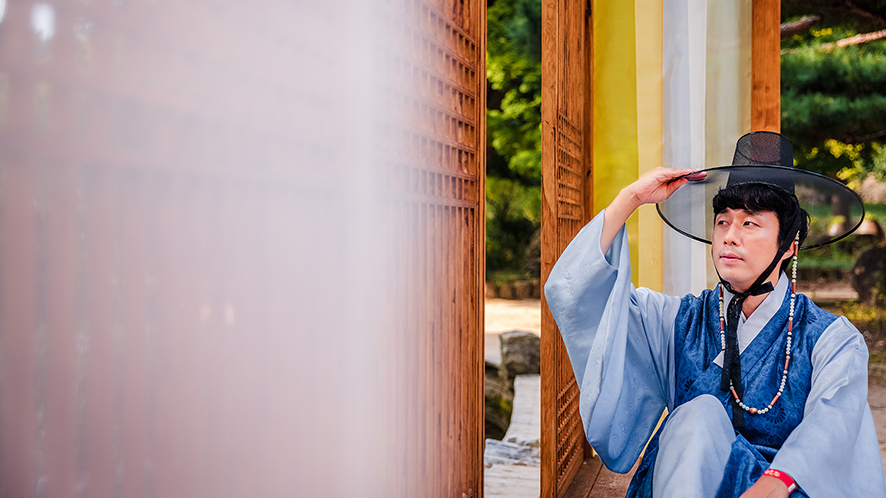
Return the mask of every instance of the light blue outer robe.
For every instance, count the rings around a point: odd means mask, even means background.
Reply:
[[[580,390],[580,411],[588,440],[608,468],[621,474],[631,469],[652,434],[664,408],[675,410],[675,324],[682,299],[633,286],[630,280],[630,260],[624,226],[605,257],[599,248],[603,219],[602,212],[579,233],[559,259],[545,285],[545,297],[564,340]],[[801,420],[778,450],[770,466],[792,476],[805,494],[814,497],[834,497],[843,496],[886,497],[886,490],[875,429],[867,400],[867,349],[860,334],[844,317],[831,322],[818,338],[806,363],[811,365],[811,384]]]

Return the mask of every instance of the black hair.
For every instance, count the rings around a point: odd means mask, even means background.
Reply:
[[[712,204],[715,217],[727,209],[744,210],[752,212],[771,211],[776,215],[779,223],[778,246],[781,247],[785,240],[794,235],[789,232],[796,216],[800,217],[799,242],[801,247],[808,233],[809,214],[801,207],[795,195],[782,187],[766,183],[748,182],[733,185],[723,188],[714,196]],[[781,263],[781,270],[785,271],[790,262],[790,258]]]

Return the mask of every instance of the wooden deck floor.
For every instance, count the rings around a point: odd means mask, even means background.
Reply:
[[[592,458],[585,461],[579,470],[563,498],[623,498],[626,494],[633,472],[623,475],[614,473],[606,469],[598,458]],[[539,467],[503,465],[494,465],[487,469],[485,496],[492,498],[506,498],[537,497],[539,492]]]
[[[634,472],[633,470],[627,474],[617,474],[606,469],[598,458],[591,458],[584,461],[563,498],[623,498],[626,494],[629,485]]]

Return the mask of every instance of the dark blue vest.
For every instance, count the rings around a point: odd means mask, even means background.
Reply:
[[[769,412],[763,415],[745,414],[745,427],[738,433],[717,497],[738,497],[752,485],[768,467],[778,450],[796,426],[801,422],[807,397],[811,387],[812,366],[811,355],[817,340],[836,317],[814,305],[806,296],[798,294],[796,298],[791,357],[785,389],[781,397]],[[720,399],[731,420],[731,393],[720,390],[721,368],[712,362],[721,350],[717,291],[705,290],[699,298],[689,294],[683,298],[675,324],[674,338],[675,388],[675,407],[703,394],[710,394]],[[744,388],[744,404],[758,408],[766,407],[778,391],[784,366],[790,297],[787,292],[781,307],[741,355],[741,375]],[[650,443],[629,488],[627,497],[651,497],[653,465],[657,454],[659,430]],[[791,496],[806,496],[800,492],[796,492]]]

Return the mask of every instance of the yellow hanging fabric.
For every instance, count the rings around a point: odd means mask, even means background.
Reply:
[[[595,1],[593,6],[594,66],[593,164],[594,168],[594,211],[599,212],[611,202],[622,188],[661,164],[662,95],[661,84],[662,3],[648,0],[632,2],[613,2]],[[633,271],[632,276],[635,284],[661,291],[661,224],[652,206],[646,206],[627,221]]]

